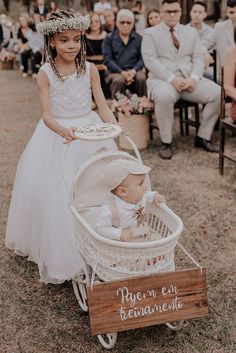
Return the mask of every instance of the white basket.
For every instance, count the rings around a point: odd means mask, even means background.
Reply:
[[[95,232],[86,222],[73,206],[70,207],[76,218],[78,248],[86,262],[101,279],[105,281],[113,280],[136,276],[140,276],[158,272],[171,271],[175,271],[174,260],[174,250],[183,228],[183,224],[179,217],[172,212],[166,205],[162,205],[158,208],[153,206],[148,210],[150,212],[149,225],[151,230],[155,232],[160,239],[148,242],[136,243],[121,242],[104,238]]]
[[[104,281],[120,279],[137,276],[149,275],[156,272],[171,271],[175,271],[174,260],[174,250],[183,229],[183,224],[180,218],[165,205],[163,203],[159,208],[154,205],[149,205],[147,212],[149,215],[149,223],[150,231],[155,234],[152,241],[136,242],[125,242],[108,239],[99,235],[95,230],[93,222],[99,217],[99,208],[106,199],[110,192],[104,185],[102,176],[105,165],[112,160],[118,158],[136,160],[136,158],[125,152],[117,151],[113,152],[102,149],[93,155],[81,166],[77,172],[73,187],[69,188],[65,171],[63,167],[63,174],[67,190],[70,196],[70,208],[76,218],[77,237],[78,249],[83,256],[87,265],[91,266],[92,270]],[[141,160],[140,155],[135,145],[129,137],[127,137],[133,148],[138,159]],[[91,208],[93,213],[86,217],[87,210],[91,211]],[[146,183],[148,187],[150,183],[147,177]],[[64,159],[63,155],[62,162],[62,168]]]
[[[147,210],[149,217],[148,224],[154,240],[142,242],[126,242],[111,240],[101,236],[92,228],[91,213],[86,222],[86,211],[92,207],[94,213],[92,217],[92,221],[96,223],[99,213],[95,214],[110,192],[102,187],[104,183],[101,177],[105,164],[114,158],[125,159],[136,159],[142,162],[140,154],[136,146],[129,136],[125,136],[136,156],[136,158],[124,152],[117,151],[115,152],[100,150],[89,158],[78,170],[72,188],[70,188],[64,165],[65,156],[68,146],[64,150],[61,161],[64,182],[70,201],[70,208],[76,219],[76,225],[77,245],[80,252],[84,258],[86,265],[84,269],[85,276],[81,275],[73,279],[73,286],[76,297],[80,306],[84,311],[88,311],[86,285],[90,284],[93,285],[95,273],[102,281],[117,280],[137,276],[149,275],[154,273],[175,270],[174,259],[174,250],[183,229],[183,224],[180,218],[165,205],[163,203],[159,208],[151,204]],[[117,339],[117,333],[110,333],[103,335],[98,335],[98,339],[104,348],[109,349],[113,348]],[[182,328],[183,321],[175,325],[167,323],[168,327],[176,331]],[[146,175],[146,186],[150,190],[150,180]],[[95,171],[93,167],[101,161],[100,167]],[[80,129],[81,136],[80,139],[88,139],[88,136],[83,136]],[[103,130],[103,139],[110,137],[104,135],[104,129]],[[93,198],[93,204],[87,204],[91,200]],[[93,269],[91,274],[89,265]],[[94,186],[94,178],[97,182]],[[118,131],[117,136],[121,133]]]

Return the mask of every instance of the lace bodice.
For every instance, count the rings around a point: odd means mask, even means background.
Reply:
[[[64,81],[60,81],[56,76],[53,71],[49,63],[46,63],[39,69],[44,71],[48,77],[50,85],[50,92],[51,108],[52,114],[55,118],[62,119],[66,119],[77,118],[81,115],[85,115],[91,111],[91,106],[92,100],[90,80],[90,64],[86,61],[86,74],[79,77],[77,77],[76,71],[74,74],[64,77]]]

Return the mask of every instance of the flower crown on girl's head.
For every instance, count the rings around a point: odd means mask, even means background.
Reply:
[[[53,71],[57,77],[60,81],[64,81],[63,75],[61,74],[59,69],[56,64],[55,59],[57,55],[56,50],[51,44],[51,38],[53,34],[61,32],[65,32],[71,30],[76,30],[81,31],[81,46],[80,50],[75,59],[76,69],[77,73],[77,77],[86,72],[86,47],[84,35],[85,30],[89,27],[90,23],[89,16],[75,16],[71,11],[65,10],[59,10],[53,13],[52,13],[48,20],[42,22],[37,25],[37,29],[40,33],[44,35],[44,61],[49,62]]]
[[[54,13],[54,19],[50,18],[47,20],[43,22],[38,23],[36,27],[37,27],[38,32],[39,32],[45,36],[49,36],[59,32],[65,32],[69,30],[76,30],[83,31],[88,29],[90,25],[90,22],[89,15],[83,16],[75,16],[72,18],[59,18],[61,17],[55,18],[55,16],[57,12]],[[61,12],[62,11],[58,11],[58,15]]]

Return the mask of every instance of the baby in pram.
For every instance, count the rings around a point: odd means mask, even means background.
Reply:
[[[111,192],[110,198],[107,199],[102,207],[101,213],[97,223],[96,231],[103,236],[115,240],[134,242],[151,240],[151,235],[149,226],[148,225],[148,215],[146,212],[146,207],[148,203],[153,203],[158,206],[161,203],[166,202],[164,196],[155,191],[147,191],[146,182],[146,176],[150,170],[150,168],[137,161],[120,159],[116,159],[109,162],[104,171],[104,181],[106,185]]]

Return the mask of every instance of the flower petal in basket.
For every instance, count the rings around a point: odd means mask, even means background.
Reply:
[[[98,123],[96,124],[92,124],[79,128],[75,131],[75,135],[80,139],[89,141],[94,140],[103,140],[115,138],[120,135],[121,131],[121,127],[117,124],[103,123]]]

